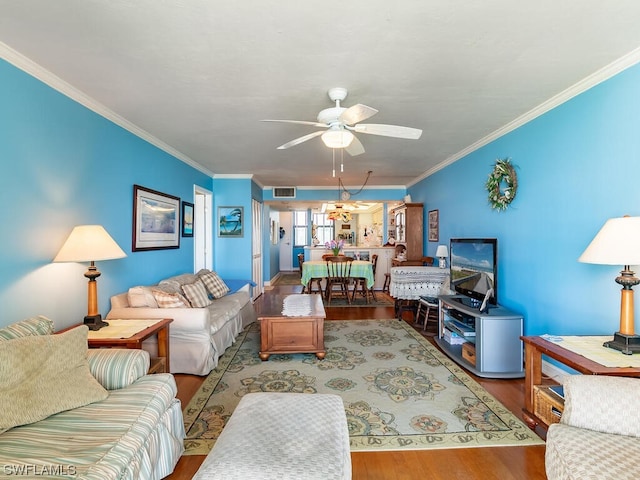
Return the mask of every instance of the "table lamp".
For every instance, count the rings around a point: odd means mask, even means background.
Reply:
[[[446,259],[448,256],[448,249],[446,245],[439,245],[437,248],[436,253],[436,257],[439,257],[439,267],[443,269],[446,268]]]
[[[90,262],[89,270],[83,275],[88,279],[88,313],[83,322],[92,330],[98,330],[109,323],[103,321],[98,311],[97,290],[97,284],[96,280],[101,274],[95,266],[95,261],[123,258],[127,256],[101,225],[82,225],[74,228],[53,261],[58,262]]]
[[[615,281],[622,286],[621,293],[620,330],[614,334],[614,340],[605,342],[603,346],[618,350],[625,354],[640,352],[640,336],[634,333],[634,313],[633,286],[639,284],[640,280],[634,276],[635,272],[630,269],[630,265],[640,265],[640,217],[625,216],[620,218],[613,218],[608,220],[579,258],[580,262],[611,265],[623,265],[624,267]]]

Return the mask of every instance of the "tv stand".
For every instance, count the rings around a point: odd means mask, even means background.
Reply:
[[[469,308],[472,308],[479,309],[482,303],[482,302],[473,298],[464,296],[460,296],[458,297],[452,299],[452,300],[465,306]]]
[[[453,360],[477,376],[491,378],[524,378],[523,353],[523,345],[520,338],[523,334],[523,317],[498,305],[491,305],[489,312],[481,313],[479,309],[481,302],[462,295],[441,295],[439,299],[439,318],[438,335],[435,339],[438,346]]]

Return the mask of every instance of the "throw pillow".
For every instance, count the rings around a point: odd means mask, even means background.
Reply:
[[[224,282],[215,272],[209,271],[208,272],[199,274],[199,277],[202,281],[211,295],[212,295],[214,299],[220,298],[227,294],[230,290],[228,286]]]
[[[178,293],[170,293],[157,289],[152,289],[152,293],[157,303],[159,308],[191,308],[188,300]]]
[[[201,308],[206,307],[212,303],[212,299],[210,299],[205,286],[202,281],[198,280],[194,282],[195,283],[182,285],[182,289],[186,297],[194,308]]]
[[[144,307],[157,308],[158,306],[156,301],[149,287],[139,286],[131,287],[128,291],[128,302],[130,307],[140,308]]]
[[[33,423],[60,412],[80,407],[106,398],[109,394],[90,373],[87,358],[87,327],[83,325],[58,335],[42,335],[22,337],[0,343],[0,433],[17,426]]]

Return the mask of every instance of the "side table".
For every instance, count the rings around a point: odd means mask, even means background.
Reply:
[[[158,357],[152,358],[149,373],[170,373],[169,325],[174,319],[108,319],[109,326],[104,327],[97,331],[88,331],[88,348],[115,348],[142,349],[142,342],[157,333]]]
[[[589,375],[608,375],[630,377],[640,377],[640,367],[607,367],[582,355],[573,352],[557,344],[539,336],[522,336],[525,349],[525,405],[523,409],[523,419],[532,430],[538,425],[545,429],[548,428],[548,422],[536,415],[536,386],[542,385],[542,354],[552,358],[582,374]],[[583,337],[587,339],[591,337]]]

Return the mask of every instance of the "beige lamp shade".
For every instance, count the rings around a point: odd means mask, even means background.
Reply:
[[[125,253],[118,245],[101,225],[82,225],[74,228],[53,261],[56,262],[78,262],[97,261],[122,258],[126,257]]]
[[[439,245],[437,248],[436,253],[436,257],[448,257],[448,249],[446,245]]]
[[[579,258],[579,261],[585,263],[615,265],[640,265],[640,217],[634,217],[627,216],[623,217],[609,219],[604,225],[586,249]]]

